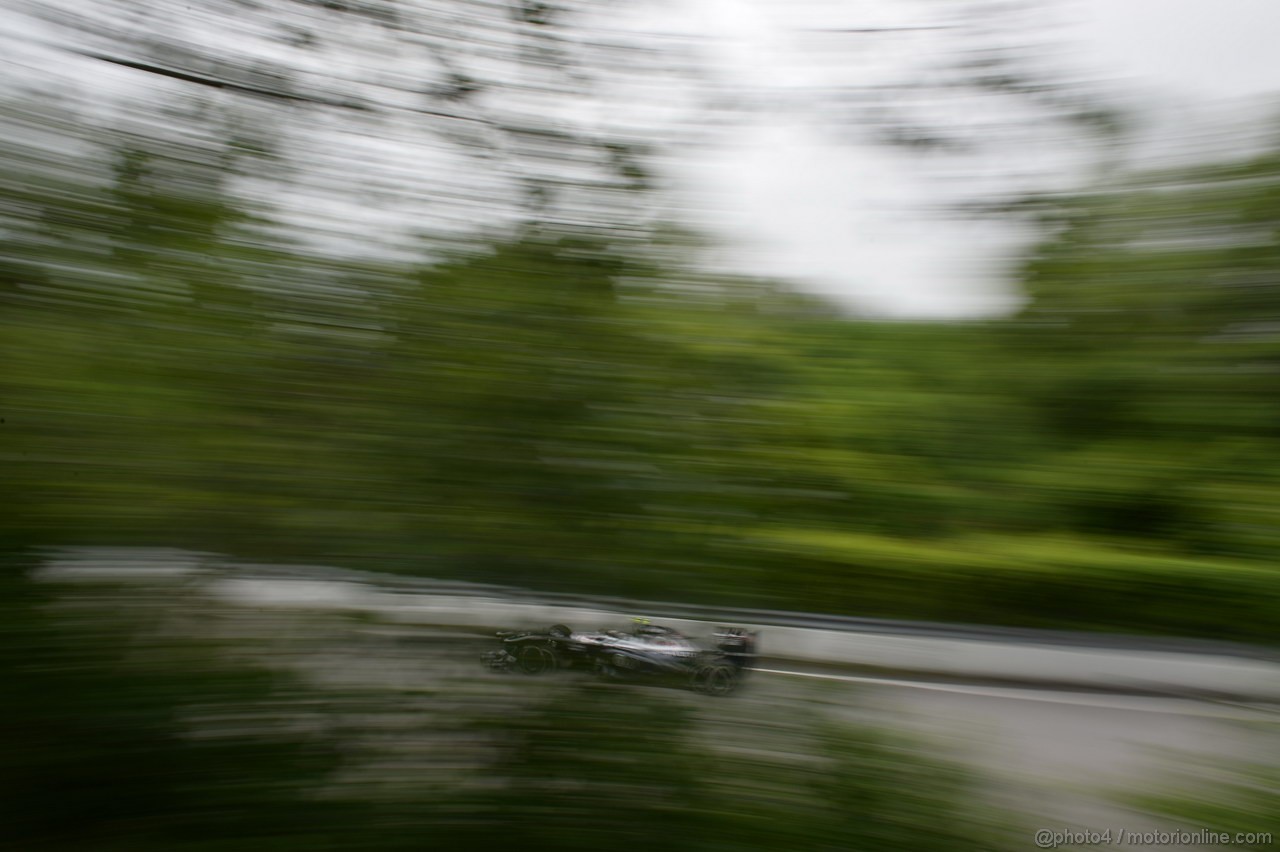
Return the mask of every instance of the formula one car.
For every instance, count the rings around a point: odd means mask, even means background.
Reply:
[[[637,619],[631,633],[613,630],[578,632],[559,624],[543,630],[497,632],[502,648],[485,654],[482,658],[492,671],[518,671],[532,676],[567,668],[585,671],[602,678],[631,681],[651,680],[685,686],[709,695],[727,695],[735,690],[757,657],[756,633],[740,628],[722,628],[714,634],[714,644],[699,644],[670,628],[651,624],[647,619]]]

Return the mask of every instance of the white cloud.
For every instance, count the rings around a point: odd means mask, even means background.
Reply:
[[[717,261],[735,271],[786,278],[868,315],[947,317],[999,313],[1020,300],[1000,274],[1026,235],[1015,228],[954,214],[955,204],[985,194],[1072,183],[1088,160],[1087,151],[1067,145],[1023,106],[994,97],[901,94],[885,84],[919,81],[982,44],[1023,46],[1037,36],[1012,19],[982,21],[975,41],[952,29],[874,35],[841,33],[848,29],[962,24],[970,2],[914,3],[906,0],[657,0],[613,7],[596,22],[613,37],[689,48],[709,64],[704,82],[683,81],[680,72],[619,73],[594,101],[559,101],[539,113],[578,127],[679,140],[684,130],[719,121],[716,145],[673,144],[661,163],[674,194],[668,208],[724,240]],[[1150,121],[1152,141],[1218,123],[1211,105],[1280,90],[1280,0],[1044,0],[1043,13],[1066,24],[1043,35],[1063,40],[1046,54],[1045,66],[1070,67],[1079,79],[1109,80],[1117,102],[1167,106]],[[292,222],[320,218],[345,229],[344,245],[382,251],[419,228],[462,228],[495,218],[519,191],[511,164],[462,156],[410,118],[324,122],[309,117],[283,122],[311,173],[281,205]],[[413,101],[441,75],[428,52],[412,52],[373,32],[351,33],[310,54],[287,48],[231,16],[191,23],[174,3],[175,31],[218,48],[291,64],[303,55],[302,84],[334,86],[345,94]],[[35,16],[10,13],[5,47],[15,47],[7,74],[34,80],[51,71],[83,90],[85,109],[95,110],[156,85],[155,76],[64,57],[35,44],[57,36]],[[875,144],[868,137],[868,93],[878,93],[883,107],[940,123],[961,136],[1004,143],[981,154],[921,157]],[[748,107],[707,111],[707,94]],[[638,50],[635,60],[654,66],[665,54]],[[77,11],[96,8],[82,0],[62,0]],[[333,228],[315,232],[334,248]],[[341,47],[364,39],[362,49]]]
[[[1079,40],[1081,47],[1103,73],[1114,73],[1118,83],[1164,90],[1172,94],[1197,99],[1246,97],[1280,91],[1280,3],[1270,0],[1077,0],[1071,8],[1077,16],[1073,35]]]
[[[933,119],[957,127],[1003,121],[1015,124],[1011,145],[988,157],[960,158],[947,165],[845,138],[837,142],[814,121],[783,112],[735,134],[732,141],[674,164],[690,217],[726,241],[718,262],[732,271],[782,276],[866,315],[932,318],[999,314],[1022,302],[1004,273],[1029,234],[1015,225],[940,214],[940,207],[985,192],[1003,192],[1018,187],[1062,188],[1084,178],[1089,153],[1010,107],[958,100],[932,103]],[[1203,145],[1202,135],[1224,117],[1209,107],[1227,96],[1245,97],[1280,90],[1280,4],[1272,0],[1076,0],[1053,9],[1065,27],[1047,31],[1061,38],[1062,67],[1094,80],[1113,100],[1155,110],[1146,116],[1152,135],[1141,150],[1170,146],[1171,136],[1187,134],[1182,147]],[[718,53],[734,75],[754,85],[761,99],[788,92],[796,81],[811,89],[884,82],[912,67],[927,68],[946,46],[945,36],[865,43],[845,61],[805,51],[815,37],[808,28],[920,25],[930,19],[903,17],[922,8],[887,2],[859,4],[860,19],[851,18],[848,4],[815,2],[793,5],[743,0],[707,0],[721,21],[734,20],[713,37],[732,44]],[[1034,39],[1036,32],[1013,33],[1013,38]]]

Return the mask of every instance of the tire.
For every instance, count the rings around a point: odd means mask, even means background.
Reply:
[[[522,673],[528,675],[538,675],[556,670],[557,662],[555,655],[550,648],[542,645],[527,645],[519,650],[516,655],[516,668]]]
[[[738,686],[738,673],[733,666],[722,663],[704,665],[694,674],[693,681],[694,690],[705,695],[724,696],[731,694]]]

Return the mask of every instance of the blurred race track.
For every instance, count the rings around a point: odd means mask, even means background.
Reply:
[[[1144,789],[1197,763],[1249,759],[1274,744],[1274,724],[1280,716],[1278,707],[1199,699],[943,681],[914,677],[880,677],[791,662],[765,665],[731,698],[711,698],[670,689],[673,699],[690,703],[714,740],[728,728],[746,732],[746,742],[754,741],[754,732],[773,724],[795,724],[811,711],[836,719],[873,724],[910,733],[925,747],[977,766],[987,780],[990,799],[1013,812],[1028,814],[1051,826],[1101,830],[1118,825],[1133,831],[1153,831],[1170,827],[1115,801],[1118,794]],[[388,628],[365,626],[363,650],[335,649],[334,656],[309,655],[303,665],[316,677],[336,686],[379,686],[396,691],[430,690],[446,682],[465,690],[478,681],[495,681],[517,691],[538,691],[573,683],[585,675],[564,672],[542,677],[480,673],[478,654],[492,646],[485,638],[445,628]]]
[[[1060,679],[966,678],[775,655],[765,657],[737,694],[723,699],[666,689],[673,701],[688,705],[713,747],[766,749],[770,731],[802,729],[818,717],[859,722],[911,733],[917,748],[958,758],[981,770],[990,800],[1037,821],[1033,828],[1154,830],[1169,827],[1123,804],[1123,793],[1146,789],[1199,764],[1256,758],[1272,746],[1280,708],[1259,696],[1217,697],[1195,689],[1120,689],[1101,684],[1063,686]],[[564,672],[538,677],[488,672],[479,655],[492,648],[490,608],[521,615],[525,624],[561,620],[587,627],[623,625],[628,614],[523,603],[475,594],[428,595],[432,603],[420,606],[423,590],[377,588],[369,579],[322,569],[275,576],[247,567],[209,569],[207,560],[192,553],[63,553],[47,563],[46,577],[63,581],[104,580],[127,599],[159,587],[159,598],[190,614],[192,624],[238,642],[257,661],[296,672],[324,688],[388,696],[389,718],[490,703],[496,695],[515,701],[571,686],[586,675]],[[1251,665],[1273,671],[1268,652],[1230,656],[1214,645],[1193,654],[1179,646],[1181,670],[1194,677],[1221,665]],[[1105,647],[1094,637],[1085,652],[1141,666],[1145,655],[1172,652],[1168,649]],[[1039,647],[1031,634],[984,639],[989,645],[1033,652]],[[974,639],[937,635],[907,637],[939,648]],[[777,631],[807,629],[764,626],[764,653],[777,653]],[[665,618],[694,635],[710,633],[711,624]],[[874,648],[875,635],[848,631],[849,641]],[[451,611],[453,618],[427,616]]]

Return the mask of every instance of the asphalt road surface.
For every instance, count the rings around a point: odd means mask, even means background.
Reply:
[[[847,716],[908,729],[952,754],[979,766],[992,782],[992,794],[1026,816],[1029,827],[1057,830],[1099,830],[1118,827],[1142,833],[1172,826],[1116,802],[1126,795],[1154,791],[1184,775],[1197,776],[1201,762],[1214,766],[1236,760],[1259,760],[1276,753],[1280,711],[1274,708],[1182,698],[1114,694],[978,684],[947,683],[801,670],[791,668],[767,669],[768,689],[789,692],[803,683],[828,683],[827,707],[847,702]],[[1164,848],[1119,843],[1116,848]]]
[[[971,763],[988,779],[990,800],[1019,816],[1027,828],[1027,849],[1034,849],[1033,829],[1100,830],[1120,828],[1138,832],[1178,827],[1120,803],[1124,795],[1155,791],[1185,771],[1195,776],[1200,760],[1214,764],[1275,754],[1280,711],[1272,707],[1187,698],[897,678],[765,662],[738,694],[724,699],[674,692],[709,718],[747,723],[764,718],[785,718],[801,708],[852,721],[888,726],[909,731],[924,748]],[[524,690],[550,679],[581,677],[570,672],[538,678],[483,672],[477,658],[492,642],[464,633],[416,629],[411,633],[370,629],[365,642],[345,643],[335,656],[318,651],[304,656],[304,667],[323,679],[344,685],[383,686],[403,692],[438,682],[504,684],[503,689]],[[1115,849],[1165,848],[1118,843]]]
[[[1121,829],[1140,831],[1174,827],[1120,804],[1126,794],[1154,791],[1181,774],[1197,775],[1199,761],[1215,766],[1232,760],[1276,761],[1280,708],[1187,697],[1125,694],[1004,684],[948,682],[765,661],[739,694],[720,699],[679,692],[705,718],[784,719],[815,709],[835,717],[905,729],[917,737],[922,748],[963,759],[983,771],[992,800],[1023,816],[1027,829],[1027,849],[1034,849],[1034,828],[1062,831]],[[325,612],[231,603],[220,598],[216,632],[254,650],[245,655],[305,673],[318,682],[343,688],[382,691],[404,696],[446,693],[483,701],[496,690],[516,693],[544,688],[523,677],[491,674],[480,666],[479,654],[493,645],[474,631],[388,625]],[[200,584],[189,586],[191,609],[203,620],[211,609]],[[1149,848],[1115,843],[1115,848]]]

